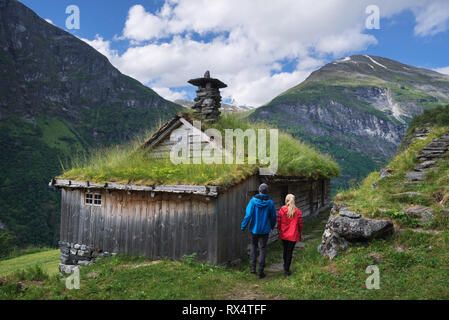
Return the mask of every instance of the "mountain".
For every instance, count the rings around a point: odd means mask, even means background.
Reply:
[[[229,112],[235,112],[248,111],[253,109],[253,107],[247,106],[240,106],[232,104],[221,103],[221,105],[222,111]],[[182,99],[178,99],[173,102],[175,103],[182,106],[186,108],[191,108],[195,103],[195,102],[188,100]]]
[[[261,120],[284,129],[295,136],[315,145],[322,151],[332,155],[342,167],[342,177],[333,181],[334,191],[341,187],[347,187],[352,179],[361,180],[370,172],[380,168],[393,156],[412,118],[427,109],[431,109],[449,102],[449,76],[432,71],[407,65],[381,57],[365,55],[355,55],[329,63],[311,74],[305,81],[281,94],[265,105],[255,110],[249,117],[255,120]]]
[[[62,171],[61,164],[71,155],[94,148],[120,143],[178,113],[181,107],[158,96],[154,91],[135,80],[122,74],[110,64],[106,57],[76,37],[48,23],[18,1],[12,0],[0,0],[0,148],[0,219],[15,235],[17,244],[55,244],[58,239],[57,226],[59,222],[59,194],[47,190],[48,181]]]

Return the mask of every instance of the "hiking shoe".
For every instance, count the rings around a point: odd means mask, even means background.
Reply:
[[[258,277],[259,275],[259,279],[261,279],[265,278],[266,275],[262,272],[263,273],[259,273]]]
[[[256,270],[255,269],[251,269],[250,272],[252,274],[256,274]]]
[[[291,274],[291,272],[289,271],[284,271],[284,273],[286,276],[290,276]]]

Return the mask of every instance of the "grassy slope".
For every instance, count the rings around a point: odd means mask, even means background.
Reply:
[[[34,266],[36,264],[40,265],[44,272],[48,273],[50,275],[54,275],[58,273],[58,268],[57,268],[60,258],[60,250],[53,249],[35,253],[23,255],[4,260],[0,260],[0,277],[4,277],[14,273],[23,269],[27,269]]]
[[[449,222],[443,210],[446,209],[445,205],[440,205],[440,201],[444,198],[449,197],[449,157],[443,159],[438,162],[438,167],[429,172],[425,180],[417,184],[406,183],[405,176],[407,172],[413,171],[413,167],[418,163],[417,154],[434,139],[439,137],[444,133],[449,131],[449,127],[444,126],[442,127],[433,127],[431,132],[425,140],[416,140],[409,145],[406,149],[396,155],[394,159],[390,162],[389,167],[392,171],[392,176],[383,179],[379,179],[379,172],[374,172],[369,175],[358,188],[355,188],[339,193],[334,200],[343,202],[355,210],[369,217],[386,217],[394,219],[400,225],[414,227],[422,226],[428,228],[445,229],[449,226]],[[435,211],[435,218],[432,223],[425,225],[421,225],[418,221],[405,217],[404,210],[412,205],[420,205],[430,207]],[[421,194],[418,196],[399,195],[408,192],[415,192]],[[375,182],[376,187],[372,187]]]
[[[105,259],[92,266],[82,268],[80,290],[68,290],[58,276],[47,277],[32,269],[12,275],[0,282],[0,299],[250,299],[254,298],[263,299],[449,299],[448,284],[449,231],[436,234],[427,234],[410,231],[404,232],[387,241],[383,240],[373,242],[368,245],[351,248],[337,257],[333,261],[320,257],[316,249],[325,223],[318,221],[305,226],[304,233],[311,235],[304,248],[295,252],[292,267],[293,275],[286,279],[281,272],[267,272],[267,278],[262,280],[249,273],[249,268],[247,259],[234,267],[212,266],[192,261],[188,258],[181,262],[164,260],[153,264],[143,258],[120,256]],[[375,264],[373,258],[367,255],[375,251],[384,260],[378,264],[380,271],[380,290],[368,290],[363,287],[368,276],[365,272],[367,266]],[[269,246],[267,266],[281,263],[281,244],[277,242]],[[393,248],[400,245],[406,252],[398,252]]]
[[[86,180],[100,182],[131,182],[141,184],[174,184],[179,183],[186,184],[194,184],[227,185],[237,182],[254,173],[257,168],[253,165],[244,164],[240,165],[214,164],[193,164],[175,165],[168,160],[164,161],[158,161],[150,160],[144,152],[134,152],[141,144],[144,139],[138,139],[134,143],[99,151],[91,158],[79,161],[74,161],[71,169],[63,173],[61,178],[70,179]],[[323,176],[332,177],[339,175],[339,168],[332,159],[319,153],[309,146],[304,144],[281,132],[279,136],[279,167],[278,174],[311,177]],[[240,115],[229,114],[222,116],[219,122],[210,126],[222,132],[226,129],[236,129],[263,128],[259,125],[247,123],[240,119]],[[225,136],[223,132],[223,141]]]
[[[341,135],[333,136],[315,136],[303,131],[298,125],[289,125],[291,120],[280,113],[276,113],[276,106],[286,104],[320,104],[325,105],[330,101],[335,101],[363,113],[374,115],[382,120],[398,123],[397,119],[392,116],[378,110],[368,103],[357,98],[355,93],[357,89],[377,87],[390,89],[394,100],[405,105],[412,103],[418,105],[424,109],[431,109],[443,105],[436,98],[422,90],[417,90],[399,77],[397,83],[383,80],[375,77],[368,77],[354,78],[354,74],[341,73],[339,77],[324,78],[317,80],[307,81],[286,91],[274,99],[267,105],[254,112],[250,117],[257,119],[259,111],[271,112],[266,124],[275,125],[303,141],[307,142],[316,147],[322,152],[333,156],[341,168],[341,177],[332,181],[333,191],[349,188],[351,179],[362,181],[371,171],[378,170],[390,160],[376,151],[367,146],[365,153],[350,150],[347,146],[352,144],[350,140],[355,138]],[[314,125],[319,128],[323,126],[317,121]]]

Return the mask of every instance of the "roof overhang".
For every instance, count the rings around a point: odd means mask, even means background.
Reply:
[[[49,183],[49,187],[75,189],[98,189],[111,190],[134,191],[152,192],[161,193],[191,194],[215,197],[218,196],[219,187],[215,186],[181,185],[156,185],[150,186],[130,184],[123,184],[111,182],[103,183],[97,183],[86,181],[64,180],[54,179]]]

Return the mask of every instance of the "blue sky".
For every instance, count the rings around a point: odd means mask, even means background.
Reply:
[[[230,86],[223,93],[226,102],[234,99],[236,103],[257,106],[267,102],[280,93],[301,82],[314,70],[326,63],[344,56],[361,53],[386,57],[408,64],[449,73],[449,0],[415,0],[377,1],[380,15],[380,30],[367,30],[364,24],[368,16],[364,10],[372,1],[333,0],[311,1],[283,0],[237,0],[132,0],[128,1],[84,0],[21,0],[43,18],[83,39],[105,55],[122,72],[134,77],[149,86],[168,99],[193,98],[194,88],[185,84],[188,79],[202,75],[207,68]],[[70,5],[77,5],[80,10],[80,30],[66,30],[66,8]]]

